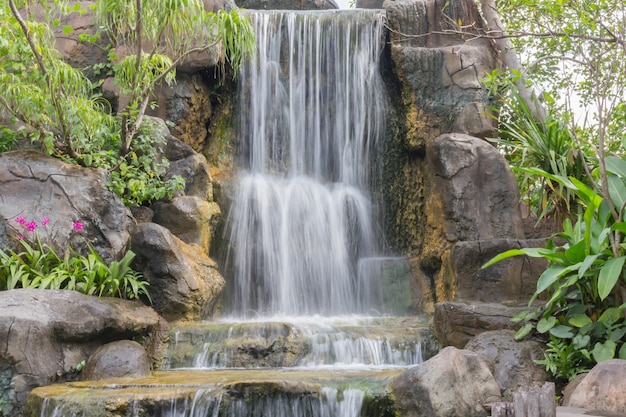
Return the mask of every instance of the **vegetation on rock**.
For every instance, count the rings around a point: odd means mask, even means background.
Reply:
[[[176,66],[190,54],[212,48],[221,48],[220,62],[229,62],[236,71],[255,44],[251,24],[236,11],[213,13],[206,12],[201,0],[156,1],[140,0],[131,2],[118,0],[98,0],[89,12],[78,3],[70,5],[63,1],[40,2],[47,20],[35,18],[33,3],[11,0],[0,10],[0,88],[3,92],[0,102],[0,112],[6,120],[0,131],[0,149],[7,150],[20,138],[29,139],[47,153],[79,165],[105,168],[112,174],[111,188],[129,205],[138,205],[165,197],[183,185],[180,176],[166,181],[162,179],[168,166],[167,160],[158,154],[166,135],[148,123],[145,117],[155,85],[174,82]],[[63,61],[54,47],[53,27],[59,24],[58,16],[64,13],[83,13],[92,12],[105,36],[115,44],[109,45],[109,62],[101,65],[110,71],[125,102],[113,116],[111,107],[98,92],[99,83],[92,83],[82,72]],[[78,39],[82,42],[95,42],[100,36],[83,34]],[[74,28],[64,26],[63,31],[69,34]],[[124,57],[119,54],[121,50],[128,51]]]
[[[142,296],[150,301],[150,296],[147,289],[149,283],[143,280],[141,274],[133,270],[130,265],[135,256],[132,251],[128,251],[121,260],[107,264],[91,245],[89,245],[89,254],[83,256],[68,245],[62,253],[54,249],[37,231],[38,224],[33,221],[28,221],[21,215],[14,220],[24,229],[18,237],[23,250],[19,252],[0,249],[0,290],[9,290],[17,288],[58,289],[74,290],[89,295],[137,299]],[[83,230],[83,225],[79,220],[72,223],[73,231],[77,233]],[[45,217],[41,222],[42,229],[46,229],[49,220]]]
[[[563,2],[515,0],[502,0],[497,5],[507,30],[492,27],[480,36],[507,37],[530,63],[518,67],[509,67],[506,72],[489,74],[487,86],[499,99],[501,137],[495,141],[504,146],[512,164],[522,174],[520,190],[539,218],[556,214],[563,222],[562,231],[551,238],[545,248],[510,250],[493,258],[484,267],[512,256],[525,255],[547,259],[550,267],[539,278],[536,291],[529,303],[529,310],[517,316],[516,320],[527,322],[516,335],[521,339],[533,330],[547,341],[545,359],[540,361],[555,377],[568,380],[592,367],[595,363],[617,357],[626,359],[625,333],[626,281],[624,274],[626,251],[624,212],[626,208],[626,162],[622,159],[626,129],[626,98],[622,92],[626,74],[626,4],[601,0],[596,2],[575,1]],[[534,104],[523,100],[511,88],[521,80],[535,90],[542,89],[544,93],[534,95]],[[538,105],[548,111],[542,118],[529,110]],[[482,10],[497,11],[495,1],[487,0]]]

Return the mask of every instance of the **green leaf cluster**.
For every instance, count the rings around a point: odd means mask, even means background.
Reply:
[[[251,24],[235,10],[230,12],[206,13],[202,0],[142,0],[130,2],[119,0],[98,0],[90,7],[101,27],[113,44],[109,54],[110,62],[100,64],[93,70],[111,74],[128,104],[114,112],[109,103],[97,92],[100,85],[87,79],[83,73],[64,62],[55,48],[52,27],[61,25],[60,16],[64,13],[85,13],[89,11],[79,4],[59,0],[38,3],[48,20],[37,21],[29,9],[36,4],[17,0],[11,0],[0,7],[0,118],[0,151],[9,150],[23,139],[29,139],[46,153],[83,166],[104,168],[111,173],[110,187],[129,205],[141,205],[170,195],[184,185],[180,177],[164,179],[169,162],[156,154],[165,137],[153,131],[145,115],[153,89],[162,82],[174,83],[176,65],[191,53],[213,48],[223,61],[228,60],[236,71],[253,49],[255,40]],[[100,37],[80,36],[78,41],[93,42]],[[124,48],[129,52],[120,58],[116,50]],[[62,27],[64,34],[73,33],[73,27]]]
[[[485,78],[485,84],[494,96],[498,98],[501,105],[494,113],[498,115],[498,138],[488,139],[497,145],[509,162],[517,176],[520,196],[527,204],[533,215],[540,219],[549,217],[558,222],[578,211],[577,197],[571,189],[545,175],[537,175],[536,169],[564,178],[571,177],[583,182],[588,182],[587,169],[592,170],[597,164],[595,158],[586,155],[592,154],[587,146],[582,149],[574,134],[563,120],[547,108],[545,121],[536,121],[526,102],[521,98],[514,85],[515,78],[509,78],[503,71],[495,70]]]
[[[549,336],[550,340],[545,360],[541,362],[556,376],[568,379],[600,362],[614,358],[626,359],[626,344],[623,339],[626,332],[626,322],[624,317],[626,289],[624,266],[626,259],[626,247],[624,213],[626,206],[626,161],[614,156],[608,156],[606,162],[609,201],[594,188],[573,177],[567,178],[551,174],[538,169],[532,171],[558,183],[572,191],[585,209],[574,223],[568,217],[563,223],[563,232],[558,233],[549,240],[545,248],[528,248],[511,250],[498,255],[482,267],[487,267],[509,257],[523,255],[542,258],[549,262],[549,266],[538,279],[536,291],[529,302],[531,309],[518,315],[513,319],[525,322],[515,337],[522,338],[534,330],[539,334]],[[542,302],[537,306],[536,302],[541,297]]]
[[[37,235],[33,244],[23,240],[19,240],[23,250],[19,252],[0,250],[0,290],[8,290],[18,288],[59,289],[73,290],[85,294],[103,297],[115,297],[129,299],[137,299],[141,297],[151,300],[147,288],[149,283],[143,280],[140,273],[132,269],[130,265],[136,255],[131,251],[127,251],[122,259],[107,264],[90,244],[89,253],[85,256],[78,253],[68,246],[62,255],[48,244],[42,242]]]

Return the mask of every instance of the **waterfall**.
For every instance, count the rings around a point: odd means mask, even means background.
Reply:
[[[367,290],[376,282],[359,282],[360,275],[357,266],[362,259],[378,255],[381,237],[376,221],[371,188],[372,176],[376,174],[378,145],[384,122],[384,100],[379,61],[383,45],[383,12],[379,10],[304,12],[256,12],[250,15],[256,30],[258,50],[240,78],[240,152],[242,168],[228,220],[229,242],[228,266],[233,275],[229,288],[231,313],[238,316],[263,315],[333,315],[363,313],[377,306],[376,291]]]

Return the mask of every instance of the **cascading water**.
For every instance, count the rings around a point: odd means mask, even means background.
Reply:
[[[384,95],[378,66],[383,46],[383,10],[311,12],[256,12],[249,15],[256,28],[258,52],[241,78],[241,170],[228,219],[229,247],[227,275],[229,316],[213,322],[173,323],[164,369],[146,378],[75,382],[63,387],[38,388],[43,399],[39,417],[63,417],[119,415],[126,417],[263,417],[393,417],[394,407],[385,386],[406,367],[422,361],[422,335],[430,330],[420,317],[384,317],[378,312],[406,314],[410,300],[405,259],[381,257],[373,183],[377,173],[380,136],[384,128]],[[386,305],[388,298],[405,307],[395,310]]]
[[[258,52],[241,78],[241,155],[243,167],[228,221],[231,232],[228,262],[234,274],[231,289],[231,312],[237,316],[264,315],[350,314],[366,312],[378,303],[373,283],[360,281],[357,273],[359,260],[377,255],[379,238],[372,208],[370,178],[375,172],[377,147],[383,127],[383,91],[379,68],[379,60],[383,44],[383,11],[360,10],[348,12],[256,12],[253,17],[257,36]]]

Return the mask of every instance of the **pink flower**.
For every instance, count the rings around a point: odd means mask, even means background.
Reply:
[[[46,226],[50,221],[50,219],[46,217],[44,217],[41,222],[42,227],[43,226]]]
[[[20,234],[18,237],[19,240],[23,240],[24,239],[24,235]]]
[[[25,220],[24,216],[19,216],[15,218],[15,221],[18,223],[23,225],[24,224],[26,220]]]
[[[84,227],[83,223],[79,221],[75,221],[74,223],[73,221],[73,227],[76,232],[80,232]]]
[[[32,221],[28,223],[27,222],[26,227],[27,231],[32,232],[37,228],[37,223],[36,223],[33,221]]]

